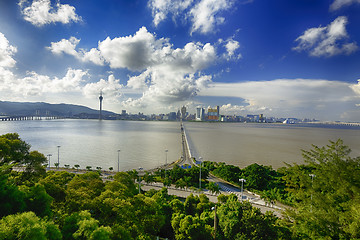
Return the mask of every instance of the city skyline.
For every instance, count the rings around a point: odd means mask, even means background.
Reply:
[[[262,114],[277,117],[286,116],[324,120],[357,121],[360,117],[360,90],[359,75],[360,55],[359,46],[360,2],[356,0],[343,1],[339,0],[319,1],[300,0],[292,1],[281,0],[276,2],[253,0],[149,0],[96,2],[98,1],[2,0],[0,6],[0,101],[40,102],[78,104],[97,109],[99,105],[99,91],[104,93],[103,109],[119,113],[123,108],[131,112],[157,113],[177,111],[182,104],[191,109],[220,105],[222,115]]]

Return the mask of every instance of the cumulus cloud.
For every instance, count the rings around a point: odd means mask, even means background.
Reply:
[[[220,24],[224,23],[225,19],[224,15],[222,15],[223,12],[230,9],[234,0],[166,0],[151,0],[147,3],[152,12],[154,25],[157,26],[163,21],[167,19],[170,14],[174,22],[179,17],[183,20],[192,22],[191,34],[195,32],[199,32],[203,34],[207,34],[213,32],[216,28]]]
[[[79,53],[75,50],[76,47],[80,41],[81,40],[74,37],[71,37],[69,40],[65,39],[60,40],[62,41],[56,42],[51,42],[51,46],[46,48],[48,49],[53,53],[57,55],[60,55],[64,53],[77,57],[79,57]]]
[[[17,48],[9,44],[9,42],[3,33],[0,32],[0,67],[12,67],[14,66],[16,62],[13,58],[13,55],[17,52]]]
[[[100,42],[98,47],[101,53],[105,60],[109,63],[111,68],[128,68],[129,70],[136,71],[144,70],[147,66],[152,65],[154,61],[158,61],[158,59],[153,59],[156,57],[156,53],[160,54],[159,50],[166,50],[168,44],[166,39],[158,39],[151,33],[149,33],[145,27],[141,27],[133,36],[122,37],[111,39],[108,36],[104,41]]]
[[[76,22],[81,21],[81,17],[75,13],[75,7],[71,6],[67,4],[61,4],[58,1],[55,6],[51,6],[51,0],[34,0],[30,5],[28,0],[20,0],[19,3],[20,8],[25,20],[29,22],[38,27],[48,24],[59,22],[65,24],[72,22]]]
[[[175,21],[177,17],[187,9],[188,9],[190,5],[195,1],[193,0],[150,0],[148,3],[148,7],[152,10],[153,20],[154,26],[158,26],[160,22],[164,21],[167,18],[169,14],[173,14],[173,20]]]
[[[330,10],[333,11],[337,10],[343,7],[348,6],[355,3],[360,3],[360,0],[334,0],[334,1],[330,6]]]
[[[214,31],[215,27],[220,24],[224,23],[225,19],[223,16],[220,16],[220,12],[230,9],[232,5],[232,1],[226,0],[202,0],[192,8],[189,13],[192,19],[193,26],[192,27],[191,34],[198,31],[201,33],[206,34]]]
[[[134,98],[125,102],[128,104],[142,106],[156,102],[162,104],[167,104],[179,101],[183,101],[188,98],[194,96],[211,81],[212,77],[207,75],[201,74],[202,70],[208,67],[216,61],[217,56],[215,47],[209,43],[204,44],[197,42],[189,42],[182,48],[174,48],[168,39],[162,38],[158,39],[155,34],[148,32],[146,28],[142,27],[133,35],[111,39],[109,37],[98,43],[98,49],[93,48],[89,53],[83,49],[77,50],[76,48],[79,43],[78,39],[72,38],[53,43],[47,48],[55,54],[68,54],[84,61],[90,61],[99,65],[105,63],[114,69],[122,68],[126,68],[134,72],[140,72],[129,77],[126,89],[137,89],[142,91],[142,95],[141,99]],[[230,47],[230,51],[235,51],[235,47]],[[88,56],[93,56],[91,61]]]
[[[355,93],[357,93],[360,99],[360,79],[356,80],[358,81],[358,83],[351,86],[351,87]]]
[[[346,30],[346,26],[348,22],[347,17],[343,16],[340,16],[327,26],[325,27],[311,28],[305,31],[304,34],[297,38],[298,46],[294,47],[293,50],[300,51],[308,51],[309,55],[319,57],[323,56],[328,57],[341,54],[346,54],[348,55],[356,51],[359,48],[355,42],[348,42],[349,37]]]
[[[0,91],[6,91],[18,94],[24,96],[40,96],[46,93],[58,93],[80,91],[80,84],[85,80],[83,79],[87,74],[87,72],[79,69],[73,69],[69,68],[66,74],[63,78],[56,78],[58,77],[51,78],[45,75],[41,75],[35,72],[28,72],[24,78],[19,78],[15,76],[12,72],[8,70],[0,69]]]
[[[86,97],[91,98],[93,98],[98,96],[101,91],[107,101],[116,102],[117,102],[119,97],[121,96],[121,92],[120,92],[124,85],[120,84],[120,80],[115,78],[116,77],[112,74],[110,75],[109,75],[107,80],[101,79],[100,81],[93,83],[89,83],[85,85],[83,89],[83,93]]]
[[[240,47],[240,43],[232,38],[230,38],[225,41],[224,42],[221,38],[219,41],[220,43],[224,44],[226,51],[223,55],[224,58],[228,60],[234,59],[238,59],[242,58],[242,55],[240,53],[236,53],[237,51]]]
[[[84,62],[91,62],[97,65],[104,65],[104,61],[105,61],[101,54],[99,50],[93,48],[89,51],[82,49],[77,50],[76,48],[80,41],[81,40],[74,37],[70,37],[70,39],[63,39],[58,42],[51,42],[51,47],[45,47],[53,53],[53,54],[58,55],[67,54],[73,56],[78,59]]]
[[[247,113],[252,113],[256,114],[263,113],[269,116],[288,117],[305,117],[323,119],[341,120],[343,113],[352,111],[356,108],[356,104],[359,103],[360,91],[360,84],[351,84],[344,82],[323,80],[301,79],[277,79],[279,80],[235,83],[212,83],[205,89],[201,92],[201,96],[214,97],[219,96],[236,97],[244,99],[247,104],[240,106],[225,105],[224,108],[233,112],[237,107],[239,111]]]

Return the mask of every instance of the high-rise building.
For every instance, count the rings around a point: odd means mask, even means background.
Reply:
[[[186,107],[184,106],[182,106],[181,111],[181,118],[184,119],[185,119],[186,115]]]
[[[219,121],[220,119],[220,108],[218,105],[217,107],[213,109],[214,108],[208,108],[208,120],[211,121]]]
[[[200,107],[199,106],[196,110],[196,121],[204,121],[205,117],[205,109]]]

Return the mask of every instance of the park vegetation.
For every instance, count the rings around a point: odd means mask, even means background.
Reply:
[[[291,203],[280,219],[270,212],[264,213],[246,201],[240,202],[235,195],[218,195],[218,203],[211,203],[205,194],[191,195],[184,199],[169,195],[166,187],[158,191],[139,192],[137,181],[139,177],[136,171],[116,173],[111,181],[101,176],[101,169],[79,173],[78,166],[72,171],[45,171],[46,158],[39,152],[30,150],[30,145],[21,140],[18,134],[5,134],[0,137],[0,239],[156,239],[156,237],[181,240],[192,239],[319,239],[360,239],[360,158],[350,157],[350,149],[339,140],[323,147],[313,146],[312,150],[304,152],[304,165],[289,165],[281,169],[274,170],[270,167],[253,164],[243,169],[221,163],[205,162],[202,170],[204,187],[208,188],[211,184],[206,181],[208,174],[213,174],[237,185],[240,178],[246,179],[245,188],[266,195],[270,195],[269,199]],[[172,183],[179,188],[199,187],[199,168],[184,169],[175,167],[168,171],[159,171],[155,174],[146,173],[142,180],[149,182],[162,181],[165,187]],[[216,218],[216,232],[214,228],[214,218]]]

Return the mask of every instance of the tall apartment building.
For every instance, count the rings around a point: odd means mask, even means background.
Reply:
[[[205,119],[205,109],[200,107],[199,106],[196,110],[196,121],[204,121]]]
[[[184,106],[182,106],[181,111],[181,118],[184,119],[185,119],[186,115],[186,107]]]
[[[220,107],[218,106],[215,108],[208,108],[208,120],[211,121],[219,121],[220,119]]]

